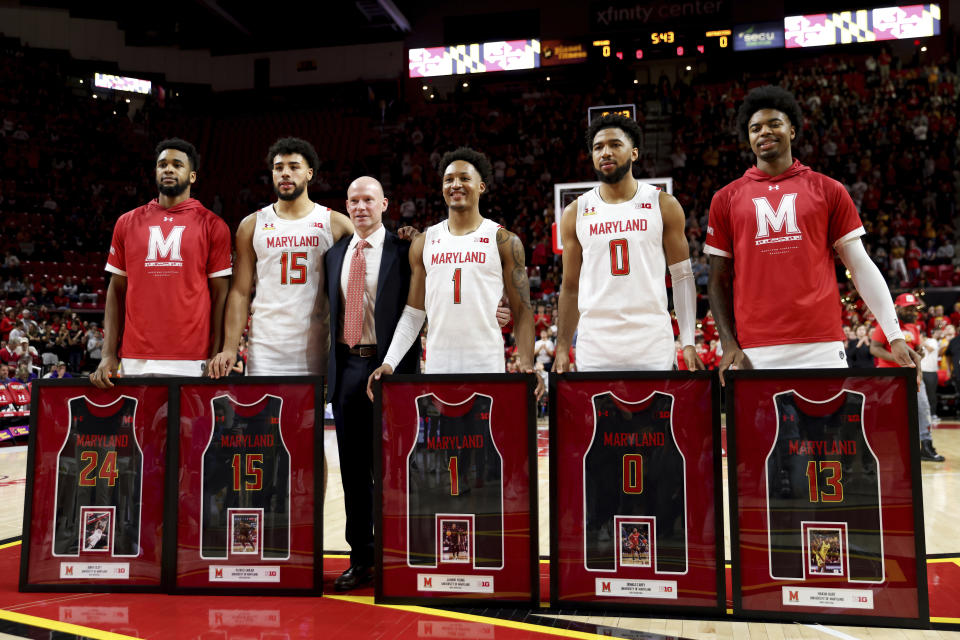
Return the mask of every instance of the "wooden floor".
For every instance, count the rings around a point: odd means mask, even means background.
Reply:
[[[850,639],[903,640],[947,638],[960,640],[960,633],[935,630],[922,631],[863,627],[824,627],[819,625],[797,624],[753,623],[726,621],[662,619],[634,617],[561,616],[565,619],[597,625],[597,634],[618,637],[641,637],[647,633],[698,639],[717,638],[755,638],[765,640],[796,639]],[[943,463],[923,463],[922,468],[927,554],[950,554],[960,557],[960,499],[960,428],[943,428],[934,433],[936,448],[948,459]],[[21,535],[26,459],[26,447],[0,448],[0,541]],[[343,492],[341,487],[335,433],[328,429],[325,433],[329,477],[324,512],[324,547],[332,552],[348,549],[344,538]],[[548,523],[548,460],[542,455],[539,462],[540,523]],[[545,557],[549,554],[548,527],[541,526],[540,552]]]

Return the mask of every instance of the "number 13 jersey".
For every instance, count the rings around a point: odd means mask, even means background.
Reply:
[[[825,401],[807,400],[794,391],[781,392],[774,396],[777,418],[777,437],[766,459],[770,568],[771,577],[778,579],[804,579],[804,527],[846,525],[846,550],[849,581],[882,582],[884,577],[878,460],[865,436],[862,421],[864,397],[860,392],[845,391]]]
[[[582,262],[579,281],[579,318],[576,358],[578,371],[639,370],[672,370],[675,362],[674,338],[667,304],[666,277],[666,260],[662,244],[663,225],[659,201],[660,191],[650,184],[638,183],[637,193],[630,201],[611,205],[603,201],[597,187],[578,197],[576,228],[577,238],[582,248]]]

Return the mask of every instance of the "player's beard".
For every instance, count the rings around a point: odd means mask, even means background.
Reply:
[[[159,178],[156,183],[160,194],[165,196],[174,198],[184,193],[189,186],[189,181],[180,182],[179,179],[172,185],[165,185]]]
[[[632,172],[633,159],[626,161],[623,165],[619,165],[612,173],[608,174],[603,173],[601,170],[595,168],[595,172],[599,180],[608,184],[615,184],[624,178],[627,174]]]
[[[275,193],[280,200],[287,201],[294,201],[302,195],[306,188],[306,182],[300,185],[296,185],[293,191],[286,193],[281,193],[278,186],[274,183],[274,189]]]

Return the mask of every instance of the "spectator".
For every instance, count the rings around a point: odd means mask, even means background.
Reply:
[[[854,337],[847,341],[846,350],[846,354],[848,366],[852,368],[875,368],[874,360],[870,352],[870,338],[868,334],[868,329],[866,325],[861,324],[856,327],[854,333]]]
[[[546,327],[540,330],[540,338],[536,342],[534,346],[534,352],[535,362],[543,365],[545,371],[549,372],[553,362],[555,354],[555,343],[550,337],[550,332]]]
[[[103,343],[103,335],[98,328],[97,323],[91,321],[89,330],[85,333],[87,355],[88,359],[88,366],[92,369],[96,369],[101,359]]]

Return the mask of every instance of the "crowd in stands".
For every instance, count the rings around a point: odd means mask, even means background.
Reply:
[[[585,114],[589,105],[636,103],[641,122],[654,113],[667,120],[673,139],[668,158],[643,157],[634,173],[649,177],[671,175],[675,194],[687,214],[687,230],[700,302],[698,349],[707,367],[715,367],[720,357],[715,325],[705,303],[709,266],[702,249],[712,194],[753,165],[753,153],[739,137],[734,121],[738,102],[755,84],[778,83],[796,93],[805,117],[793,151],[799,160],[843,183],[861,212],[867,249],[894,290],[960,286],[957,198],[959,188],[957,107],[960,84],[956,59],[896,61],[885,51],[858,53],[852,49],[842,57],[799,58],[774,72],[736,71],[634,84],[611,69],[574,89],[541,81],[509,80],[428,100],[419,93],[393,102],[376,117],[358,107],[349,114],[349,132],[360,130],[358,151],[316,134],[323,167],[312,189],[316,199],[336,207],[348,181],[360,171],[370,171],[384,182],[390,202],[387,225],[408,224],[421,229],[446,217],[438,176],[440,155],[459,145],[473,146],[490,156],[495,174],[481,205],[484,215],[505,225],[523,240],[536,312],[537,366],[545,373],[551,366],[561,265],[552,249],[553,183],[589,180],[594,174],[583,136]],[[73,375],[91,369],[99,358],[99,321],[105,286],[102,268],[113,223],[120,214],[156,196],[151,157],[154,142],[172,134],[194,140],[202,154],[196,196],[235,227],[242,216],[273,199],[262,155],[269,139],[294,134],[304,112],[221,114],[198,105],[162,105],[152,98],[135,111],[115,94],[91,99],[89,90],[63,80],[73,76],[70,56],[30,50],[15,40],[3,39],[0,54],[0,147],[4,166],[0,203],[0,254],[4,255],[0,288],[6,310],[0,328],[13,378],[27,359],[44,374],[62,361]],[[843,322],[850,336],[850,362],[869,363],[863,351],[873,323],[839,262],[837,272],[844,303]],[[960,314],[927,309],[927,338],[943,343],[958,329]],[[248,167],[244,172],[220,169],[225,154]],[[333,119],[344,104],[324,105],[328,118],[311,115],[310,123]],[[504,330],[508,354],[514,349],[510,324]],[[12,321],[23,332],[11,346]],[[255,119],[256,137],[243,131]]]

